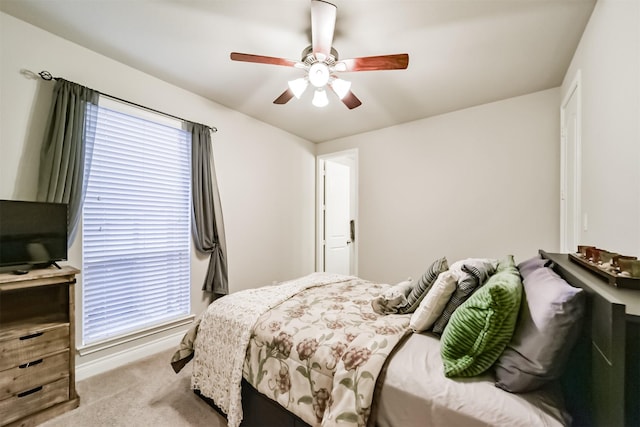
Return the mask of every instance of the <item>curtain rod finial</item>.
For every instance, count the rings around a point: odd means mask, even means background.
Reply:
[[[54,79],[54,78],[51,73],[45,70],[37,74],[43,79],[49,81]]]

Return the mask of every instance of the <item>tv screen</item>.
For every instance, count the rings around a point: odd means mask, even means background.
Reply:
[[[0,200],[0,267],[15,266],[19,265],[41,267],[49,266],[57,261],[67,260],[67,248],[68,213],[67,204],[5,200]]]

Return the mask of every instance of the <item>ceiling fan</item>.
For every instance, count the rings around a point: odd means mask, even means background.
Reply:
[[[364,57],[339,60],[337,51],[331,46],[333,41],[337,9],[334,4],[321,0],[311,0],[311,22],[312,44],[304,50],[300,61],[274,57],[234,52],[230,54],[231,60],[294,67],[302,69],[307,73],[302,77],[288,82],[289,87],[277,98],[273,102],[277,104],[285,104],[295,96],[298,100],[310,84],[314,89],[312,104],[319,107],[325,106],[329,103],[326,91],[327,86],[335,93],[350,110],[361,105],[361,101],[350,91],[351,83],[338,77],[335,73],[342,72],[407,69],[409,58],[407,53]]]

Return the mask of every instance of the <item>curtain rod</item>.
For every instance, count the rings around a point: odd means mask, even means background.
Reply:
[[[167,113],[148,107],[114,96],[99,91],[95,91],[101,95],[121,102],[153,112],[185,122],[193,123],[193,122],[171,114]],[[49,81],[54,80],[58,80],[60,77],[54,77],[50,72],[46,71],[41,71],[38,75],[44,80]],[[214,133],[217,132],[217,128],[213,126],[203,125],[209,129]]]

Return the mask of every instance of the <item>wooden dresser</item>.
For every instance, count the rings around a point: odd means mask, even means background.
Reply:
[[[53,267],[30,271],[26,274],[18,275],[11,273],[0,274],[0,426],[34,426],[74,408],[80,404],[75,387],[75,339],[74,298],[75,276],[80,270],[67,266],[60,269]]]

